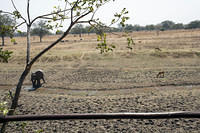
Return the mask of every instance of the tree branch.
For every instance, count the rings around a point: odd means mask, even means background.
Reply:
[[[91,23],[89,22],[93,20],[91,20],[87,21],[79,21],[76,23]]]
[[[90,13],[92,12],[89,12],[81,16],[73,22],[72,22],[68,28],[60,38],[58,39],[53,43],[43,50],[37,55],[32,59],[28,65],[31,67],[34,63],[36,60],[37,62],[38,57],[39,58],[50,49],[56,45],[58,43],[67,35],[69,34],[67,33],[69,33],[71,29],[74,25],[75,24],[82,18],[86,16]]]
[[[31,24],[30,16],[30,12],[29,8],[30,0],[27,0],[27,12],[29,25],[31,25],[30,22]]]
[[[13,6],[16,11],[18,11],[18,9],[17,9],[13,0],[11,0]]]
[[[74,9],[77,5],[79,1],[80,0],[77,0],[71,9],[71,23],[73,23],[73,19],[74,15],[73,17],[73,11]]]
[[[65,9],[67,10],[59,11],[55,12],[43,15],[37,17],[33,19],[30,23],[30,24],[34,23],[37,19],[42,18],[46,18],[44,17],[48,18],[48,16],[58,14],[64,12],[72,10],[70,9]]]
[[[14,27],[16,27],[17,28],[26,23],[24,22],[21,23]]]
[[[14,1],[12,0],[11,1],[13,6],[16,11],[19,12],[15,5]],[[25,23],[27,23],[26,19],[22,16],[21,15],[20,13],[20,18],[24,20]],[[13,13],[11,14],[15,16]]]
[[[14,14],[10,12],[2,11],[1,9],[1,13],[6,14],[8,14],[14,16]]]
[[[41,17],[41,19],[43,19],[52,20],[54,18],[48,17]],[[53,20],[55,20],[55,21],[62,20],[63,20],[63,18],[59,18],[58,20],[57,18]],[[64,19],[68,19],[70,18],[66,18]]]

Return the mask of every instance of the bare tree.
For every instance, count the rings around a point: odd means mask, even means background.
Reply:
[[[87,23],[94,27],[106,27],[104,24],[99,21],[99,19],[95,18],[95,14],[96,14],[99,8],[100,8],[107,3],[116,0],[62,0],[65,4],[64,10],[59,7],[58,7],[51,13],[37,16],[36,18],[31,19],[30,12],[30,0],[27,0],[27,14],[28,18],[23,17],[17,8],[13,0],[11,0],[13,6],[15,10],[14,12],[10,12],[2,11],[1,12],[5,14],[9,14],[14,16],[18,19],[22,19],[22,23],[18,24],[17,27],[21,26],[22,24],[26,24],[27,28],[27,48],[26,65],[19,79],[14,96],[12,100],[11,106],[7,115],[13,115],[14,112],[17,107],[20,94],[23,83],[26,77],[30,71],[34,63],[45,53],[52,48],[68,35],[70,31],[75,24]],[[38,20],[39,19],[45,19],[50,21],[48,22],[56,22],[55,26],[48,25],[52,28],[55,28],[60,26],[61,25],[65,22],[64,20],[68,21],[70,23],[69,24],[64,33],[54,42],[41,51],[34,57],[30,60],[30,31],[31,27],[36,20]],[[109,26],[120,21],[121,24],[124,25],[124,22],[129,18],[125,16],[128,13],[125,8],[119,13],[116,13]],[[5,128],[7,123],[4,123],[1,129],[1,133],[5,132]],[[105,45],[107,44],[102,44]]]

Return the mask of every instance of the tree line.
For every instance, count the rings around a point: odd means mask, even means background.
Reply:
[[[200,22],[199,20],[191,21],[190,23],[186,24],[180,23],[176,23],[172,21],[168,20],[167,20],[165,21],[164,21],[158,24],[154,25],[153,24],[144,26],[136,25],[127,24],[124,29],[126,31],[140,31],[147,30],[145,31],[158,30],[162,31],[166,30],[170,30],[185,29],[193,29],[200,28]]]
[[[200,20],[191,21],[190,23],[186,24],[180,23],[176,23],[172,21],[168,20],[167,20],[155,25],[151,24],[152,25],[141,26],[137,24],[136,25],[128,24],[127,24],[123,27],[122,28],[119,24],[118,27],[114,27],[108,28],[104,31],[107,32],[119,32],[126,31],[124,32],[141,31],[147,31],[158,30],[162,31],[169,30],[186,29],[193,29],[200,28]],[[84,26],[80,24],[78,25],[77,25],[71,30],[71,34],[81,34],[90,33],[97,33],[100,32],[94,29],[90,29],[92,28],[89,26]]]
[[[106,27],[100,28],[103,30],[99,30],[99,28],[96,28],[91,26],[80,24],[76,24],[72,29],[70,32],[72,34],[79,34],[81,38],[81,34],[88,34],[92,33],[101,34],[104,32],[108,33],[109,32],[123,32],[142,31],[150,31],[154,30],[161,31],[169,30],[186,29],[193,29],[200,28],[200,20],[191,21],[190,23],[186,24],[180,23],[176,23],[172,21],[168,20],[167,20],[155,25],[153,24],[152,24],[144,26],[141,26],[137,24],[135,25],[130,24],[126,24],[123,28],[119,23],[117,27]],[[26,36],[27,34],[28,33],[24,32],[18,30],[14,31],[13,28],[16,24],[16,20],[10,16],[8,15],[1,15],[1,12],[0,14],[0,35],[2,39],[2,46],[4,46],[4,37],[8,36],[10,37],[12,42],[15,44],[15,40],[14,39],[12,40],[13,37],[20,36]],[[42,42],[42,38],[46,35],[63,34],[63,31],[61,30],[57,30],[55,33],[51,32],[52,27],[49,26],[47,21],[41,20],[41,21],[34,23],[33,28],[31,28],[31,35],[39,36],[40,40],[40,42]]]

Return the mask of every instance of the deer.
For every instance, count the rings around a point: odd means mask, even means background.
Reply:
[[[162,50],[158,47],[156,48],[155,49],[155,50],[161,52]]]
[[[166,72],[163,71],[159,72],[156,76],[156,78],[164,78],[164,73]]]

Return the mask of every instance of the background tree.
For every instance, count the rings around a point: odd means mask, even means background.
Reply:
[[[15,36],[17,36],[24,37],[28,34],[25,32],[17,31],[19,32],[15,32],[14,35]]]
[[[79,37],[81,37],[81,34],[86,32],[85,31],[83,24],[82,26],[82,24],[78,24],[73,27],[75,28],[72,28],[71,33],[74,34],[79,34]]]
[[[134,30],[134,26],[131,24],[126,24],[124,28],[125,31],[130,32]]]
[[[200,28],[200,21],[198,20],[194,20],[196,21],[191,21],[190,23],[186,25],[186,29],[191,29]]]
[[[86,32],[89,36],[90,33],[95,33],[95,30],[90,26],[86,26],[84,32],[85,30],[85,34]]]
[[[139,31],[144,30],[144,27],[141,26],[137,24],[133,26],[133,30],[135,31]]]
[[[184,25],[181,23],[176,23],[178,24],[174,24],[172,27],[172,29],[184,29]]]
[[[14,31],[13,27],[14,27],[16,23],[15,21],[10,15],[4,14],[2,15],[0,12],[0,35],[2,39],[2,46],[6,45],[5,44],[5,41],[4,40],[5,36],[8,36],[12,38],[13,36]]]
[[[162,29],[165,30],[172,29],[172,27],[176,24],[172,21],[167,20],[162,22],[161,23]]]
[[[146,25],[145,28],[146,30],[151,31],[156,29],[154,25],[152,24],[150,25]]]
[[[153,24],[148,25],[144,26],[137,25],[127,24],[123,27],[120,24],[115,27],[110,27],[106,29],[104,29],[104,32],[120,32],[127,31],[125,32],[140,31],[145,30],[150,31],[154,30],[161,31],[168,30],[185,29],[189,29],[200,28],[200,22],[199,20],[193,21],[188,24],[184,25],[183,23],[174,23],[173,21],[167,20],[155,25]],[[73,28],[72,29],[70,33],[74,34],[87,33],[97,33],[98,35],[99,30],[98,32],[95,28],[91,28],[91,26],[83,26],[82,24],[78,24]]]
[[[57,30],[56,33],[56,35],[62,35],[64,32],[61,30]]]
[[[42,38],[46,35],[50,34],[50,32],[48,28],[47,23],[48,22],[42,20],[40,21],[36,24],[33,25],[33,27],[35,28],[31,29],[31,35],[35,35],[39,36],[40,40],[40,42],[42,42]]]

